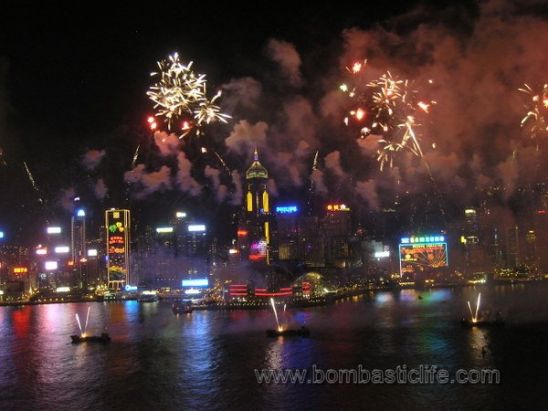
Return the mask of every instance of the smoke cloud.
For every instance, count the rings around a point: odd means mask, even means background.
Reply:
[[[233,79],[228,83],[223,85],[222,88],[224,91],[222,103],[224,110],[231,113],[239,107],[243,109],[256,109],[258,101],[262,91],[262,86],[258,81],[250,77],[245,77],[243,78]]]
[[[192,196],[196,196],[200,194],[202,187],[191,175],[192,163],[189,161],[184,152],[180,152],[177,157],[178,165],[178,170],[176,178],[179,189],[184,192],[188,193]]]
[[[268,42],[267,51],[272,60],[279,64],[283,73],[292,85],[297,86],[301,85],[302,81],[300,70],[301,62],[301,58],[294,45],[288,42],[272,39]]]
[[[226,197],[228,189],[226,185],[222,185],[220,181],[220,170],[214,168],[206,165],[204,172],[205,176],[211,180],[216,197],[216,201],[219,203],[223,202]]]
[[[97,199],[102,200],[105,198],[108,192],[108,189],[103,179],[101,178],[99,179],[98,179],[94,186],[94,193]]]
[[[91,149],[84,154],[82,158],[82,165],[86,170],[91,171],[95,169],[100,163],[106,154],[106,150],[101,150]]]
[[[156,131],[154,134],[154,139],[155,143],[159,150],[161,155],[164,156],[177,155],[178,151],[178,147],[180,142],[178,137],[174,134],[169,134],[163,131]]]
[[[73,212],[75,207],[74,204],[74,200],[76,196],[76,192],[74,187],[68,187],[70,188],[63,189],[61,192],[60,198],[59,199],[59,203],[63,209],[69,212]]]
[[[232,151],[238,154],[248,154],[253,152],[253,149],[257,147],[261,149],[266,146],[266,133],[268,129],[268,124],[262,121],[255,124],[251,124],[246,120],[242,120],[235,124],[230,136],[224,141],[229,151]]]
[[[137,184],[142,188],[136,195],[137,198],[143,198],[155,192],[172,188],[171,179],[171,172],[170,168],[164,165],[158,171],[146,172],[144,164],[139,164],[133,170],[125,172],[124,179],[125,181],[133,184]]]

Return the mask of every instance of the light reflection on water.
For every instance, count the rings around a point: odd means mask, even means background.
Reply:
[[[546,403],[548,396],[541,387],[548,379],[541,369],[548,359],[545,348],[548,344],[548,287],[542,286],[387,291],[351,298],[326,307],[280,310],[281,322],[295,326],[306,325],[313,331],[310,338],[265,338],[265,330],[275,325],[272,311],[195,311],[190,315],[173,316],[169,304],[136,302],[68,304],[0,308],[0,409],[221,409],[229,407],[244,408],[318,408],[323,406],[359,408],[366,404],[379,408],[416,408],[443,401],[466,407],[489,407]],[[405,364],[410,367],[426,364],[442,366],[454,371],[459,368],[496,367],[501,369],[504,386],[376,386],[339,385],[333,386],[257,385],[253,368],[310,368],[313,364],[325,368],[352,368],[361,364],[369,368],[387,368]],[[460,326],[459,319],[467,313],[466,300],[474,301],[480,291],[486,308],[502,310],[509,323],[502,329],[467,329]],[[84,322],[88,307],[92,307],[88,332],[99,333],[107,329],[114,341],[109,345],[71,345],[69,336],[78,331],[75,314]]]

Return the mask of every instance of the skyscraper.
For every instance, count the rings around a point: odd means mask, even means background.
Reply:
[[[278,250],[278,259],[281,261],[286,261],[297,260],[299,257],[299,235],[300,231],[299,220],[299,207],[296,205],[287,205],[285,206],[278,206],[275,208],[276,212],[276,233],[275,237]]]
[[[78,209],[76,215],[72,215],[71,220],[71,246],[70,248],[76,282],[82,287],[87,283],[86,272],[86,225],[86,212],[82,209]]]
[[[329,204],[326,209],[326,214],[323,223],[323,228],[326,238],[326,260],[329,265],[340,268],[344,268],[348,267],[350,254],[349,251],[349,239],[351,231],[350,208],[343,204]]]
[[[130,210],[124,209],[111,209],[105,211],[106,244],[107,262],[107,272],[109,288],[117,290],[122,288],[130,282],[130,231],[131,227],[130,216]]]
[[[251,261],[265,261],[268,265],[270,262],[271,228],[272,218],[270,198],[267,188],[268,173],[265,167],[260,163],[257,149],[255,149],[253,162],[246,172],[246,188],[244,196],[244,203],[242,223],[239,232],[246,232],[246,236],[241,236],[241,241],[246,242],[245,246],[240,248],[244,250]]]

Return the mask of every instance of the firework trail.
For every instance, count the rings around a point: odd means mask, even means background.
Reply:
[[[41,197],[40,192],[37,186],[29,167],[28,166],[26,162],[27,161],[23,161],[23,164],[28,177],[31,184],[33,188],[38,195],[38,200],[41,204],[43,203],[43,199]]]
[[[136,164],[137,159],[139,154],[140,146],[140,144],[138,144],[133,156],[132,161],[132,163],[131,168],[134,169]]]
[[[194,131],[196,135],[200,135],[202,125],[218,122],[226,123],[231,117],[221,112],[220,107],[216,104],[221,95],[220,91],[210,99],[207,97],[206,84],[207,86],[206,75],[195,73],[192,68],[193,61],[185,65],[180,59],[178,53],[174,53],[164,60],[158,62],[158,71],[150,74],[157,80],[148,90],[147,94],[154,104],[155,116],[164,118],[167,123],[168,130],[176,129],[181,132],[180,139]]]
[[[314,171],[318,169],[318,160],[319,150],[316,151],[313,161],[312,170],[313,171]]]
[[[524,106],[526,113],[521,122],[521,128],[527,128],[530,135],[531,139],[535,139],[539,136],[548,134],[548,122],[547,118],[548,110],[548,84],[544,84],[541,91],[535,92],[528,84],[524,84],[523,87],[517,90],[523,93],[528,97]]]
[[[432,105],[437,103],[433,101],[423,101],[418,98],[418,91],[412,88],[409,80],[399,79],[395,77],[388,71],[375,80],[367,82],[363,81],[363,72],[367,64],[366,60],[362,62],[356,62],[347,71],[351,74],[354,87],[344,83],[339,86],[340,91],[348,95],[352,102],[353,107],[343,122],[349,127],[351,123],[360,126],[360,137],[378,136],[380,146],[377,151],[377,158],[381,172],[387,163],[392,168],[396,153],[406,150],[418,157],[423,158],[423,153],[416,130],[421,124],[417,123],[417,116],[429,113]]]
[[[231,171],[224,160],[217,151],[214,151],[214,155],[215,155],[222,165],[224,169],[227,173],[227,175],[231,176]]]

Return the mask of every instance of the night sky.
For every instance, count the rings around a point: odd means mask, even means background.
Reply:
[[[158,191],[146,196],[130,194],[130,203],[123,203],[128,196],[122,175],[130,169],[131,155],[137,143],[146,143],[151,154],[145,151],[147,171],[158,170],[161,164],[176,167],[175,160],[158,156],[147,134],[145,119],[153,110],[145,93],[150,83],[149,74],[156,62],[176,50],[186,59],[194,61],[196,70],[207,75],[210,89],[215,91],[235,79],[250,77],[262,83],[261,108],[247,112],[239,106],[231,113],[234,118],[231,124],[213,127],[208,137],[210,144],[224,154],[230,169],[243,172],[249,156],[227,150],[223,142],[239,120],[266,121],[274,132],[283,132],[279,115],[288,94],[305,96],[319,119],[322,99],[330,88],[336,88],[337,84],[329,84],[340,65],[344,29],[355,27],[365,32],[369,30],[391,32],[405,38],[425,26],[442,26],[456,38],[469,36],[480,13],[480,6],[474,2],[410,2],[384,2],[317,4],[269,2],[244,6],[228,3],[179,1],[160,7],[156,4],[117,6],[92,3],[50,6],[11,1],[3,4],[0,29],[0,146],[3,150],[0,166],[0,223],[22,234],[20,221],[42,222],[65,218],[69,212],[63,209],[63,196],[70,196],[72,189],[99,217],[104,206],[130,206],[148,223],[159,222],[176,207],[195,209],[196,215],[216,221],[225,220],[232,209],[224,201],[204,212],[204,205],[211,204],[214,194],[205,179],[203,195],[194,198],[175,189]],[[279,81],[277,65],[268,56],[267,48],[271,38],[291,43],[300,54],[303,83],[297,91]],[[308,162],[318,148],[323,156],[336,149],[352,157],[355,148],[339,149],[340,134],[337,129],[317,125],[317,145],[312,144],[306,158]],[[82,157],[90,149],[105,150],[106,154],[99,167],[88,171],[82,165]],[[279,197],[301,196],[305,185],[278,183]],[[24,160],[29,165],[46,205],[40,206],[22,166]],[[546,17],[545,11],[539,2],[526,2],[522,13]],[[100,177],[106,184],[109,193],[101,200],[94,197],[92,187]],[[209,161],[195,157],[189,144],[185,149],[195,168],[203,168]],[[274,168],[275,157],[266,152],[264,162]],[[496,167],[498,160],[485,160],[486,167]],[[402,52],[393,52],[401,62]],[[386,189],[378,184],[377,193]],[[348,194],[334,193],[342,199]],[[353,174],[348,167],[344,173]]]

